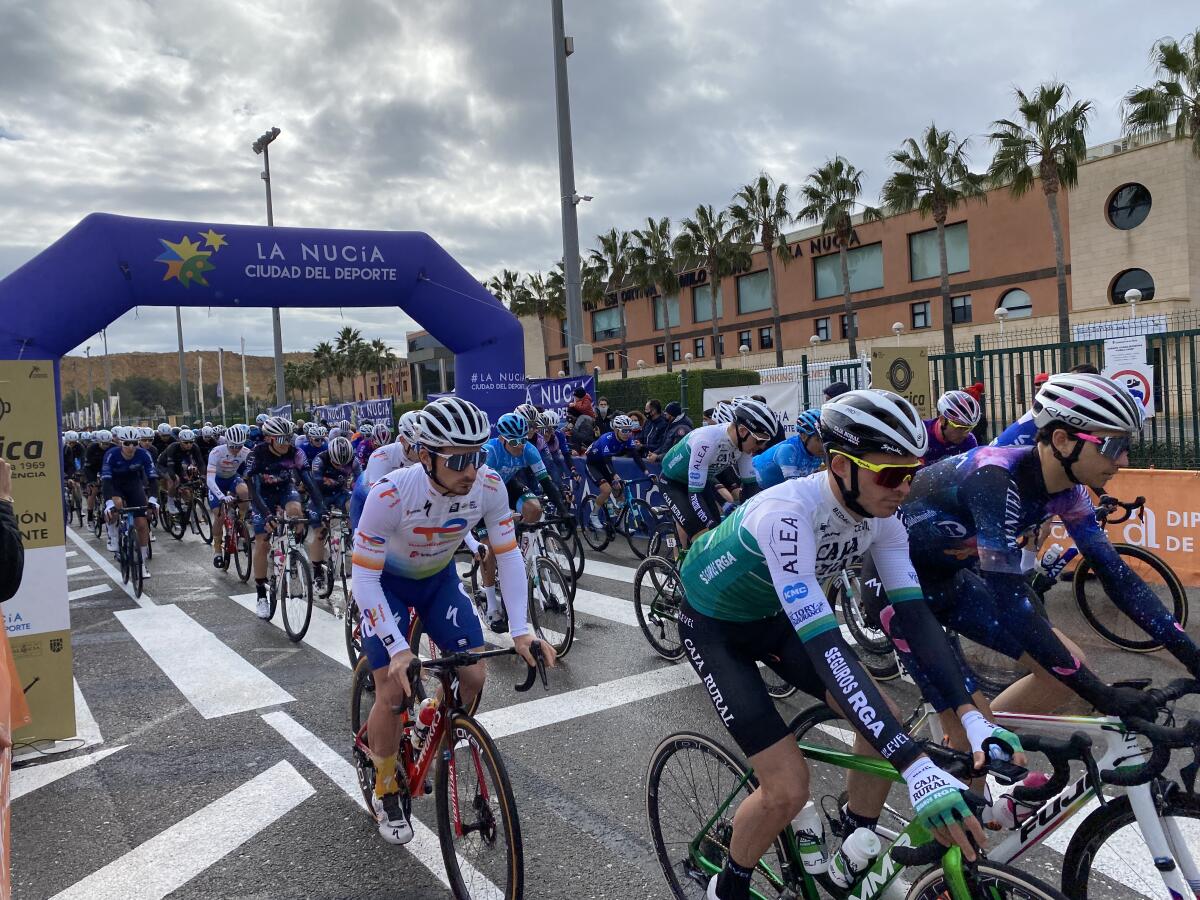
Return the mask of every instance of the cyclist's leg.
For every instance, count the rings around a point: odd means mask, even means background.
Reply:
[[[266,597],[266,585],[268,569],[268,558],[269,536],[266,525],[266,518],[255,508],[252,514],[252,524],[254,536],[253,567],[253,572],[260,597]],[[279,499],[275,493],[268,493],[263,496],[263,501],[269,510],[275,510]]]
[[[427,635],[442,652],[453,653],[467,650],[480,651],[486,650],[481,627],[463,583],[451,565],[447,565],[444,569],[422,582],[408,582],[419,587],[408,595],[414,597],[413,606],[425,627]],[[485,663],[474,664],[457,670],[460,697],[465,707],[470,708],[482,690],[486,677]]]
[[[368,617],[371,610],[363,609],[362,648],[372,670],[376,693],[375,701],[367,719],[368,742],[376,767],[375,797],[397,792],[400,788],[396,766],[402,727],[400,717],[392,713],[394,707],[403,705],[406,699],[399,685],[387,677],[390,657],[381,639],[370,630]],[[408,633],[409,613],[407,605],[399,600],[389,585],[384,585],[384,597],[399,626],[401,635]]]
[[[222,555],[224,525],[222,503],[223,495],[231,493],[232,480],[217,478],[216,483],[221,494],[215,494],[210,491],[208,493],[208,501],[210,510],[214,513],[212,517],[212,545],[214,554]]]
[[[990,703],[990,709],[1009,712],[1020,712],[1032,714],[1050,714],[1077,700],[1077,695],[1039,664],[1026,652],[1019,659],[1020,664],[1030,670],[1029,674],[1008,687]],[[1068,650],[1083,663],[1087,662],[1079,646],[1064,635],[1058,628],[1054,628],[1054,633]]]
[[[137,481],[131,481],[128,485],[123,486],[122,494],[125,504],[131,507],[142,507],[142,512],[135,514],[134,523],[142,555],[144,567],[149,557],[149,526],[145,509],[147,502],[144,483]]]
[[[677,524],[680,537],[681,547],[686,548],[698,535],[719,523],[720,517],[711,488],[707,488],[702,492],[690,492],[686,486],[665,478],[660,478],[659,486],[665,502]]]

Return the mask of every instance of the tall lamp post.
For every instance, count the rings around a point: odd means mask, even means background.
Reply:
[[[273,211],[268,147],[281,133],[277,126],[269,130],[252,143],[252,148],[256,154],[263,157],[264,169],[260,176],[265,184],[268,226],[273,228]],[[280,310],[277,306],[272,309],[274,344],[274,354],[276,389],[276,406],[285,406],[285,392],[282,339]]]
[[[184,347],[181,318],[181,307],[176,306],[178,350],[178,362],[179,366],[182,410],[182,416],[186,418],[190,415],[187,385],[187,376],[185,362]]]

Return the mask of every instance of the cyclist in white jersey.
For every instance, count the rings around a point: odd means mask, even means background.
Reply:
[[[238,424],[231,427],[221,443],[213,447],[208,456],[206,477],[210,509],[217,509],[223,500],[237,499],[241,515],[245,517],[248,507],[249,497],[248,486],[242,479],[251,450],[245,446],[249,431],[246,425]],[[217,515],[212,517],[212,530],[214,559],[213,564],[215,568],[222,568],[224,562],[223,545],[223,518]]]
[[[406,671],[414,656],[407,639],[410,606],[417,612],[431,640],[444,651],[483,650],[482,628],[451,560],[469,530],[482,520],[490,535],[516,652],[533,666],[532,636],[526,616],[528,584],[503,481],[485,463],[484,445],[490,432],[488,417],[474,405],[458,397],[442,397],[422,410],[420,465],[393,471],[371,488],[356,528],[351,587],[362,614],[363,651],[370,661],[377,693],[368,721],[368,746],[391,749],[391,756],[373,754],[376,768],[375,793],[380,834],[389,843],[405,844],[414,836],[400,801],[396,765],[401,722],[391,711],[411,692]],[[486,671],[483,663],[458,671],[462,700],[469,706],[482,690]],[[541,644],[547,663],[554,665],[553,647]]]
[[[388,473],[396,469],[409,467],[417,462],[418,424],[419,411],[408,411],[400,417],[397,424],[397,440],[379,447],[371,453],[364,469],[367,485],[373,485]]]

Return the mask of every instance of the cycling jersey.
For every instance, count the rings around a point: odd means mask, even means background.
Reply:
[[[161,435],[156,432],[152,440],[152,449],[148,448],[154,455],[156,459],[172,444],[176,442],[176,438],[172,435],[165,436]]]
[[[187,466],[193,466],[198,469],[204,468],[204,461],[200,449],[194,445],[189,449],[185,451],[180,442],[174,442],[169,445],[157,456],[157,465],[160,472],[168,472],[179,478]]]
[[[274,514],[274,505],[283,505],[294,498],[288,495],[295,493],[297,483],[304,483],[311,497],[320,502],[320,493],[310,475],[307,459],[302,450],[289,446],[282,455],[273,452],[271,444],[263,443],[252,450],[247,468],[247,481],[251,500],[259,516],[265,518]],[[273,502],[269,507],[263,494],[268,495]]]
[[[157,473],[152,455],[143,448],[137,447],[130,459],[125,459],[120,446],[113,446],[104,455],[100,475],[103,497],[107,500],[119,494],[128,500],[134,495],[141,497],[145,496],[142,491],[143,483],[148,482],[151,488],[151,497],[157,494]]]
[[[311,468],[312,476],[323,492],[347,492],[352,489],[355,482],[363,472],[362,468],[357,459],[351,459],[349,463],[339,466],[330,460],[328,450],[323,450],[317,454],[312,463]]]
[[[928,438],[928,450],[921,460],[926,466],[943,458],[965,452],[979,445],[975,435],[969,432],[960,444],[952,444],[942,439],[938,423],[937,417],[924,422]]]
[[[97,440],[88,445],[84,455],[84,471],[89,480],[94,480],[98,477],[103,464],[104,457],[107,451],[112,448],[112,444],[104,445]]]
[[[371,453],[364,468],[368,485],[374,484],[390,472],[399,468],[407,468],[415,463],[406,456],[406,447],[398,440],[393,443],[381,446]]]
[[[549,477],[546,467],[535,445],[527,441],[523,444],[520,455],[513,455],[507,448],[502,438],[494,437],[483,446],[487,454],[487,465],[507,484],[516,476],[524,470],[528,470],[538,479],[544,479]]]
[[[687,485],[689,491],[695,493],[702,492],[707,484],[714,480],[716,473],[728,466],[734,466],[743,483],[757,483],[752,455],[738,449],[729,435],[729,425],[715,424],[696,429],[690,432],[665,455],[662,461],[662,476],[671,481]]]
[[[570,466],[567,460],[569,453],[568,446],[564,435],[557,431],[552,434],[550,440],[540,433],[536,437],[535,445],[547,469],[553,468],[560,476],[568,470]]]
[[[72,444],[70,443],[62,445],[62,461],[64,477],[72,477],[83,468],[85,452],[82,445],[77,442]]]
[[[325,439],[318,443],[314,443],[306,436],[301,435],[295,442],[295,446],[303,451],[310,460],[314,459],[318,454],[328,448],[328,443]]]
[[[1038,447],[992,447],[987,445],[919,471],[900,513],[909,533],[913,561],[939,618],[957,614],[966,636],[1014,656],[1023,648],[1046,669],[1065,680],[1080,672],[1080,664],[1061,643],[1042,614],[1023,573],[1021,541],[1025,533],[1057,515],[1117,607],[1180,660],[1195,675],[1200,675],[1200,651],[1148,586],[1130,570],[1112,546],[1096,518],[1088,492],[1081,484],[1053,494],[1046,490]],[[972,603],[980,609],[957,609],[959,594],[965,596],[971,585],[955,576],[956,572],[977,569],[991,596]],[[965,618],[978,611],[982,621],[974,626]],[[990,638],[987,632],[998,627],[1000,634]]]
[[[1029,446],[1035,443],[1038,428],[1034,420],[1034,414],[1032,409],[1027,411],[1015,422],[1010,425],[992,441],[992,446]]]
[[[409,647],[397,621],[396,606],[406,602],[403,596],[388,598],[388,584],[395,579],[426,581],[434,578],[451,564],[454,553],[468,531],[482,520],[487,529],[513,636],[527,634],[526,610],[528,589],[523,561],[517,548],[513,515],[507,504],[502,478],[486,465],[480,468],[471,489],[464,495],[445,495],[438,491],[420,465],[391,472],[371,488],[355,532],[351,588],[362,613],[364,637],[379,637],[391,657]]]
[[[228,446],[223,444],[215,447],[209,455],[206,470],[206,479],[211,500],[219,500],[236,486],[236,481],[245,469],[251,453],[249,448],[244,446],[234,455]]]
[[[220,443],[219,439],[215,438],[211,440],[207,440],[202,437],[196,440],[195,445],[199,450],[206,464],[208,458],[212,451]]]
[[[806,476],[816,471],[824,464],[824,460],[809,453],[804,445],[804,436],[795,435],[753,457],[753,463],[759,488],[768,488],[789,479]]]

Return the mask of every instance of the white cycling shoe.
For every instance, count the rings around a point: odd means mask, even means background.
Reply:
[[[401,802],[398,794],[388,794],[383,798],[373,797],[373,804],[379,833],[386,842],[395,845],[403,845],[408,843],[414,838],[414,831],[409,821],[405,816]]]
[[[266,620],[271,618],[270,603],[268,597],[258,597],[257,602],[256,613],[259,618]]]

